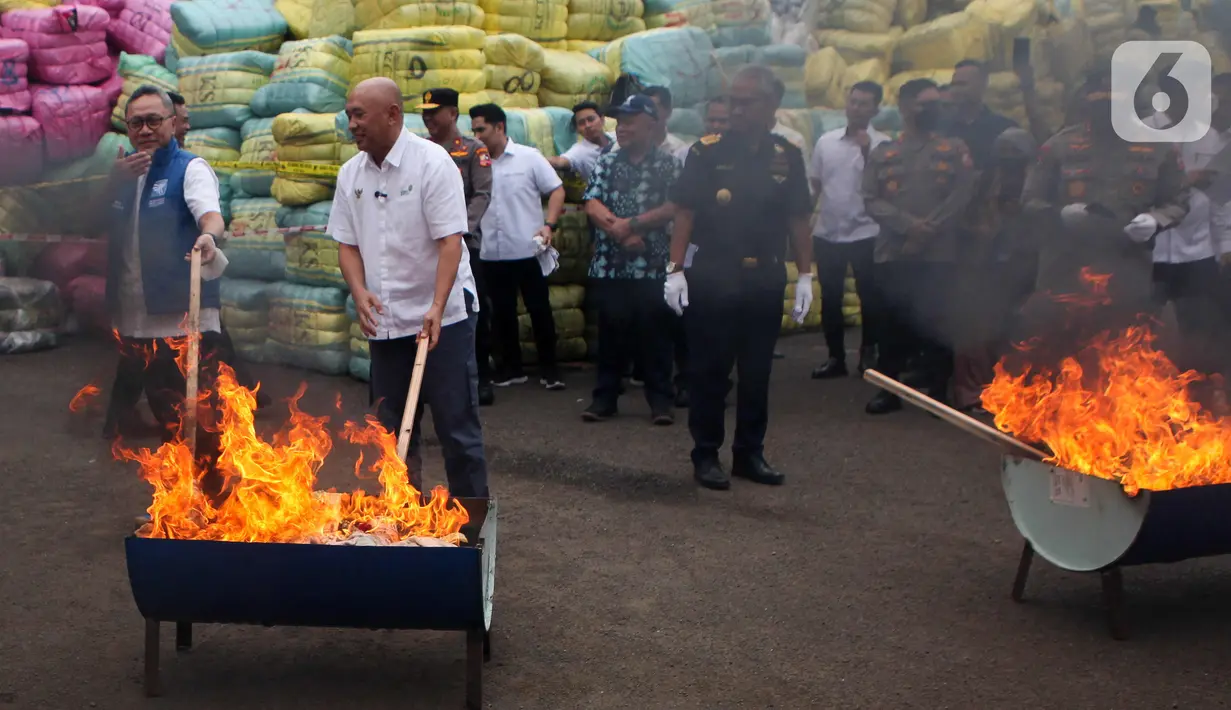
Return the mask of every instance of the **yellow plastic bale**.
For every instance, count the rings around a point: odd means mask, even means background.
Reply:
[[[541,75],[534,71],[516,66],[488,64],[484,69],[487,79],[487,89],[508,93],[536,94],[541,84]]]
[[[543,48],[536,42],[523,36],[512,34],[487,35],[484,48],[485,60],[487,65],[499,65],[520,67],[537,73],[542,71],[546,60]]]
[[[839,107],[844,105],[843,80],[848,66],[834,47],[827,47],[809,55],[805,67],[805,90],[808,106],[818,106]]]
[[[268,310],[257,311],[245,310],[231,306],[223,305],[221,309],[221,317],[232,337],[236,340],[234,331],[238,329],[248,329],[263,328],[268,329]],[[267,335],[258,339],[263,342]]]
[[[286,20],[291,34],[297,39],[320,38],[335,35],[350,37],[355,28],[355,8],[349,0],[340,2],[336,0],[275,0],[274,7]]]
[[[354,33],[354,57],[357,62],[360,56],[370,53],[446,51],[468,49],[483,49],[486,42],[486,35],[478,28],[459,26],[430,26],[413,28],[377,30],[366,30]],[[352,71],[356,68],[352,63]]]
[[[222,162],[231,162],[238,161],[240,157],[240,151],[233,148],[226,144],[214,139],[207,131],[208,129],[189,131],[185,138],[183,148],[211,163]],[[230,170],[219,170],[215,171],[221,174],[230,172]]]
[[[355,52],[352,64],[352,87],[365,79],[375,76],[389,77],[398,84],[405,99],[405,109],[412,110],[420,104],[422,92],[435,88],[451,88],[462,94],[482,92],[487,83],[482,49],[485,43],[485,34],[477,28],[452,26],[393,30],[375,30],[356,32],[355,37]]]
[[[273,120],[272,131],[274,139],[279,146],[290,145],[315,145],[339,142],[335,127],[336,114],[327,114],[299,113],[282,113]]]
[[[889,79],[888,64],[880,60],[874,59],[868,59],[848,66],[842,75],[842,89],[840,94],[843,98],[848,93],[851,86],[861,81],[873,81],[884,86]],[[886,92],[886,99],[890,98]],[[835,108],[842,105],[838,103]]]
[[[992,55],[992,40],[988,23],[973,14],[955,13],[912,28],[905,32],[897,44],[895,52],[895,66],[899,65],[909,71],[951,68],[958,62],[967,59],[987,61]]]
[[[585,321],[583,310],[574,308],[573,309],[553,310],[552,313],[556,328],[557,339],[565,339],[581,337],[584,333]],[[529,314],[519,315],[519,340],[525,342],[533,342],[533,331]]]
[[[846,63],[853,64],[869,59],[878,59],[884,62],[887,66],[892,59],[896,45],[903,32],[901,28],[894,28],[886,32],[870,34],[837,29],[822,29],[815,32],[814,37],[821,48],[831,47],[838,51]]]
[[[992,70],[1002,69],[1007,70],[1012,69],[1013,38],[1020,36],[1026,36],[1038,17],[1038,7],[1033,3],[1016,0],[974,0],[963,10],[967,14],[973,16],[988,24],[991,43],[988,54]],[[1036,59],[1032,50],[1032,60]]]
[[[901,27],[912,27],[923,22],[926,18],[928,11],[928,0],[897,0],[893,21],[894,25]]]
[[[528,143],[549,157],[556,155],[555,140],[552,118],[546,111],[539,109],[515,109],[511,111],[521,116],[524,120]]]
[[[832,2],[826,2],[816,15],[816,26],[838,28],[855,32],[866,33],[885,32],[892,26],[898,0],[836,0]]]
[[[320,232],[304,232],[286,236],[286,277],[288,281],[309,285],[347,288],[339,267],[339,247],[337,242],[330,237]]]
[[[611,16],[586,13],[569,13],[567,20],[567,39],[572,40],[600,41],[605,42],[646,30],[645,22],[639,17],[632,17],[616,18]]]
[[[584,13],[610,16],[615,18],[638,17],[643,17],[645,9],[643,0],[568,0],[568,6],[570,15],[574,13]]]
[[[547,22],[557,21],[564,22],[568,12],[568,0],[480,0],[480,5],[486,13],[509,17],[525,17]]]
[[[538,101],[540,106],[549,107],[571,108],[577,104],[586,101],[592,101],[601,105],[607,102],[610,96],[609,92],[600,92],[584,94],[572,94],[558,93],[542,87],[538,93]]]
[[[489,96],[489,101],[507,110],[514,109],[534,109],[539,108],[539,101],[536,94],[514,93],[510,93],[499,91],[492,91],[490,90],[485,93]]]
[[[429,26],[466,26],[476,28],[482,28],[486,14],[478,5],[462,2],[442,2],[440,3],[419,3],[403,5],[365,26],[365,30],[405,29]]]
[[[936,69],[932,70],[912,71],[903,72],[893,75],[885,85],[884,105],[896,105],[898,93],[902,86],[907,82],[914,79],[923,78],[929,79],[940,85],[951,83],[953,73],[953,69]]]
[[[553,50],[545,50],[545,64],[542,72],[543,88],[559,94],[605,94],[610,92],[615,78],[610,68],[605,64],[585,54]]]
[[[572,309],[580,309],[584,303],[585,291],[584,286],[572,284],[568,285],[549,285],[549,299],[553,311],[560,311]],[[517,300],[518,314],[524,316],[527,312],[519,294]]]
[[[334,191],[334,181],[330,179],[293,177],[278,175],[274,180],[271,187],[271,194],[279,203],[289,206],[304,206],[332,199]],[[321,164],[335,164],[331,162]]]
[[[602,49],[610,44],[606,41],[598,41],[569,39],[566,43],[565,51],[587,53]]]
[[[488,12],[485,16],[483,24],[483,29],[490,33],[512,33],[523,34],[543,44],[544,48],[566,49],[568,26],[566,19],[542,21],[535,18],[512,15],[501,15]]]

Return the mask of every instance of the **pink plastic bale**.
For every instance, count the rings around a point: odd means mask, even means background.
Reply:
[[[88,5],[66,5],[57,7],[9,11],[0,16],[0,25],[6,38],[24,40],[30,47],[29,76],[36,82],[62,85],[85,84],[103,81],[114,71],[114,65],[107,55],[106,30],[111,18],[104,9]]]
[[[44,131],[36,119],[29,116],[0,116],[0,155],[5,156],[0,162],[0,184],[8,185],[34,182],[43,171],[44,161]]]
[[[77,277],[69,283],[66,291],[71,307],[78,317],[78,323],[85,331],[101,334],[110,332],[111,320],[106,301],[106,277],[86,274]]]
[[[17,39],[0,39],[0,111],[7,113],[29,113],[31,98],[27,84],[28,60],[30,52],[28,45],[24,41]]]
[[[49,8],[19,9],[5,12],[0,18],[0,25],[6,29],[44,34],[73,34],[92,31],[105,31],[111,19],[104,9],[87,5],[63,5]]]
[[[113,73],[107,80],[96,85],[103,90],[108,104],[114,106],[122,92],[123,85],[124,81],[123,77],[118,74]]]
[[[129,0],[118,17],[112,20],[109,26],[108,33],[114,45],[131,54],[143,54],[151,56],[161,63],[164,59],[166,48],[170,42],[173,23],[170,13],[171,0]]]
[[[34,86],[32,104],[33,115],[43,127],[46,143],[46,158],[48,162],[57,163],[76,159],[92,154],[103,135],[109,130],[111,106],[106,93],[101,87],[79,86]]]
[[[95,6],[105,10],[112,19],[118,17],[125,5],[125,0],[74,0],[73,4]]]

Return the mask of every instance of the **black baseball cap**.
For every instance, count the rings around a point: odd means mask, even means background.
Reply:
[[[634,94],[627,97],[623,103],[612,107],[608,111],[608,115],[617,117],[641,114],[645,114],[655,120],[659,118],[657,107],[652,99],[644,94]]]
[[[424,92],[422,102],[419,107],[421,111],[425,111],[432,110],[443,107],[459,107],[459,95],[457,91],[449,88],[435,88]]]

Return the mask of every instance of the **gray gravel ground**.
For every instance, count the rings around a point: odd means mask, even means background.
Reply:
[[[1007,598],[1021,543],[1000,494],[996,451],[916,410],[873,421],[861,413],[871,388],[858,381],[812,382],[807,373],[824,352],[818,337],[808,335],[782,341],[787,358],[776,363],[769,454],[790,480],[777,490],[739,482],[726,494],[701,490],[691,484],[686,427],[654,428],[636,389],[616,421],[586,425],[577,416],[588,402],[591,373],[574,372],[564,393],[520,387],[484,411],[493,485],[502,511],[492,663],[487,665],[486,705],[502,709],[748,708],[1199,709],[1231,705],[1225,674],[1231,658],[1231,572],[1220,560],[1130,570],[1125,574],[1134,639],[1110,641],[1101,616],[1098,580],[1036,564],[1024,606]],[[0,477],[4,482],[0,542],[0,707],[63,710],[82,708],[243,709],[462,708],[463,652],[461,634],[200,626],[195,650],[178,658],[164,632],[164,697],[150,702],[140,693],[142,626],[128,587],[121,541],[149,494],[134,468],[111,461],[96,418],[68,416],[66,402],[85,381],[109,381],[113,359],[102,343],[77,342],[52,352],[0,360]],[[366,385],[273,367],[259,367],[269,393],[285,398],[306,378],[308,412],[329,413],[340,390],[348,418],[362,415]],[[324,485],[350,485],[353,453],[341,446],[326,465]],[[429,452],[429,478],[444,479],[437,454]]]

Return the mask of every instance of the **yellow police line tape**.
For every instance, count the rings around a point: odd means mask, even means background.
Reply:
[[[272,171],[284,176],[299,177],[323,177],[336,178],[341,166],[304,162],[280,161],[250,162],[238,161],[215,161],[208,163],[214,168],[232,170],[253,170]],[[82,177],[18,185],[0,186],[0,192],[8,190],[29,190],[102,180],[107,179],[109,175],[94,175]]]
[[[90,237],[79,235],[42,234],[30,233],[0,233],[0,242],[57,243],[81,243],[106,242],[105,237]],[[225,231],[225,238],[244,238],[275,234],[290,236],[310,232],[324,233],[327,228],[325,224],[294,227],[245,230]]]

